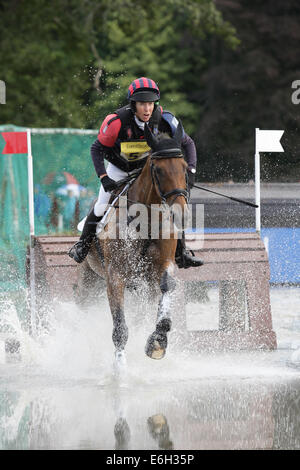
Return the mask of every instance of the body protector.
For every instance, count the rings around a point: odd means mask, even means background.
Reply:
[[[108,115],[101,126],[98,139],[105,148],[105,158],[122,170],[129,172],[144,165],[149,154],[150,149],[144,136],[144,131],[139,127],[135,121],[133,112],[130,106],[127,105],[119,109],[112,115]],[[166,132],[172,137],[176,130],[178,123],[177,119],[168,111],[163,111],[161,107],[157,106],[152,115],[149,121],[149,126],[154,134],[161,132]]]

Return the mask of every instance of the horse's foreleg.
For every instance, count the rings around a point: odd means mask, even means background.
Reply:
[[[125,287],[124,282],[120,275],[114,271],[113,273],[109,273],[107,284],[107,291],[112,317],[113,322],[113,326],[112,339],[116,349],[116,358],[121,360],[123,356],[124,349],[128,339],[128,328],[125,321],[124,308],[124,289]]]
[[[160,288],[162,293],[160,298],[155,330],[148,339],[145,350],[147,355],[153,359],[160,359],[164,357],[167,346],[167,334],[171,328],[171,295],[176,286],[176,281],[171,275],[168,269],[165,269],[160,279]]]
[[[170,307],[171,309],[171,294],[175,289],[176,285],[176,281],[169,273],[167,269],[163,274],[160,281],[160,287],[162,294],[160,298],[157,317],[156,326],[156,330],[161,331],[169,331],[171,328],[171,318],[170,316],[171,312]]]

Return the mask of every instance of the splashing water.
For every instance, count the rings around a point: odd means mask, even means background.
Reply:
[[[15,307],[10,300],[1,304],[0,331],[6,331],[20,342],[21,364],[25,366],[35,366],[48,373],[67,378],[86,378],[90,377],[102,379],[111,375],[114,350],[112,339],[112,322],[108,302],[105,297],[101,297],[98,304],[92,306],[87,310],[82,310],[73,302],[54,302],[51,307],[46,306],[43,315],[48,317],[45,326],[38,328],[38,336],[34,339],[23,328]],[[163,375],[165,381],[200,379],[211,377],[268,376],[285,374],[291,372],[280,359],[283,353],[273,352],[250,352],[203,354],[189,353],[182,346],[180,352],[176,347],[178,330],[171,331],[166,358],[161,361],[153,361],[145,356],[144,349],[147,338],[154,328],[158,305],[154,302],[145,304],[142,297],[127,293],[125,303],[126,320],[129,328],[129,338],[126,350],[128,365],[128,374],[138,382],[150,383],[157,380]],[[296,349],[300,338],[300,328],[295,327],[295,310],[290,299],[292,314],[288,319],[286,308],[284,319],[277,317],[282,317],[280,306],[282,295],[288,302],[286,290],[274,293],[273,317],[274,329],[279,331],[278,339],[279,349]],[[293,292],[289,291],[297,305],[299,298],[295,294],[299,295],[298,288]]]
[[[289,402],[289,410],[295,410],[282,436],[291,436],[287,445],[296,448],[300,445],[292,430],[299,410],[296,398],[299,388],[293,385],[299,378],[299,368],[286,365],[298,343],[299,333],[299,289],[282,290],[271,290],[274,329],[278,337],[279,349],[275,351],[261,351],[205,354],[191,353],[182,348],[178,349],[176,328],[170,333],[167,354],[162,361],[153,361],[145,355],[144,350],[147,338],[154,329],[158,302],[147,302],[133,294],[126,294],[125,309],[130,338],[126,347],[127,373],[120,378],[113,375],[114,348],[112,341],[112,322],[107,299],[103,297],[86,311],[71,303],[54,302],[52,306],[45,306],[43,314],[47,321],[39,324],[37,337],[33,339],[20,320],[15,305],[8,299],[1,303],[0,330],[17,338],[20,343],[20,360],[0,365],[0,448],[101,448],[105,449],[122,448],[158,449],[163,445],[179,449],[224,448],[280,448],[284,439],[278,431],[274,434],[277,421]],[[157,435],[148,428],[154,422],[162,423],[163,432]],[[208,311],[213,311],[211,303]]]

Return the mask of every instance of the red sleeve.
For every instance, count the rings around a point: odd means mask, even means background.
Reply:
[[[105,146],[109,147],[113,147],[117,139],[119,132],[121,128],[121,119],[117,119],[113,120],[109,125],[108,123],[111,119],[117,116],[116,114],[109,114],[105,119],[102,124],[99,131],[98,138],[99,142]]]

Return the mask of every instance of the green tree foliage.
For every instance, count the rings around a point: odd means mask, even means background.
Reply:
[[[212,53],[211,60],[206,72],[202,77],[200,90],[205,90],[203,97],[203,112],[199,120],[196,140],[199,152],[203,157],[200,172],[203,179],[233,178],[240,181],[247,180],[254,176],[254,133],[256,127],[263,129],[285,129],[282,141],[286,153],[274,154],[262,154],[262,179],[300,180],[300,161],[298,148],[299,136],[299,107],[291,102],[292,82],[300,78],[299,55],[297,45],[300,38],[299,20],[300,12],[300,5],[297,0],[277,1],[216,0],[216,6],[223,14],[224,18],[235,27],[240,44],[234,51],[224,46],[217,36],[213,37],[211,48]]]
[[[0,124],[9,123],[34,127],[97,127],[106,114],[125,104],[128,84],[138,76],[149,76],[159,83],[162,93],[162,105],[177,114],[183,121],[188,132],[195,132],[201,111],[201,105],[195,100],[200,86],[199,76],[207,66],[210,52],[205,42],[216,36],[230,48],[237,44],[232,27],[224,21],[211,0],[190,0],[183,2],[176,0],[157,1],[131,0],[52,0],[33,0],[29,2],[18,0],[7,0],[2,2],[0,19],[1,49],[0,55],[1,75],[7,86],[7,104],[1,108]]]
[[[163,2],[155,0],[151,2],[141,1],[121,2],[118,9],[108,14],[107,34],[97,42],[97,50],[101,53],[103,67],[100,83],[100,88],[102,92],[100,103],[100,113],[104,115],[114,109],[125,103],[128,84],[135,78],[139,76],[149,76],[157,82],[162,92],[162,105],[179,115],[184,121],[185,126],[189,132],[193,132],[196,128],[200,112],[199,106],[194,100],[194,95],[199,86],[199,76],[206,66],[207,57],[204,45],[206,37],[217,35],[230,46],[235,46],[236,42],[232,28],[222,20],[221,16],[211,1],[203,0],[183,2],[174,0]],[[95,14],[94,24],[98,19]]]
[[[91,60],[87,35],[77,27],[81,21],[81,16],[76,6],[76,1],[60,1],[34,0],[30,2],[24,1],[6,1],[2,2],[0,17],[1,50],[0,57],[2,79],[6,82],[7,98],[7,104],[1,108],[1,124],[10,123],[34,127],[38,126],[45,127],[79,127],[83,125],[82,110],[84,103],[84,96],[88,82],[88,60]]]
[[[7,105],[0,105],[0,124],[10,123],[24,126],[98,128],[105,115],[125,104],[128,84],[137,76],[149,76],[158,83],[162,94],[161,105],[181,118],[185,128],[195,140],[199,154],[198,177],[204,180],[231,179],[242,181],[253,178],[254,127],[265,129],[286,129],[282,141],[286,153],[265,155],[262,159],[262,175],[264,179],[299,179],[300,165],[298,154],[299,107],[291,102],[292,82],[300,79],[298,51],[300,6],[298,0],[273,0],[248,2],[244,0],[165,0],[51,0],[1,0],[0,5],[0,79],[6,81]]]

